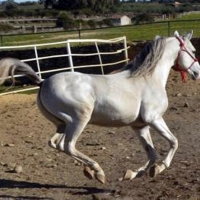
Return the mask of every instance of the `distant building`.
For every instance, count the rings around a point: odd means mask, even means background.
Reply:
[[[120,26],[126,25],[130,25],[131,23],[131,18],[126,15],[121,15],[123,16],[119,15],[115,15],[111,17],[112,23],[114,26],[118,26],[122,25]]]
[[[178,2],[174,2],[174,7],[177,7],[181,5],[182,4]]]

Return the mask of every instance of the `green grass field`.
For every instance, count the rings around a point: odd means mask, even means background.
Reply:
[[[109,39],[123,36],[127,36],[127,41],[130,42],[142,40],[151,40],[157,35],[166,36],[173,35],[174,30],[178,30],[182,34],[183,34],[190,30],[194,30],[194,37],[200,37],[200,17],[197,19],[197,16],[200,16],[196,14],[191,16],[184,16],[178,21],[164,21],[150,24],[136,25],[107,28],[98,29],[90,30],[81,30],[81,39]],[[64,41],[68,39],[78,39],[79,37],[78,31],[62,31],[64,32],[48,33],[33,34],[15,35],[1,36],[1,46],[9,46],[22,45],[37,44],[53,42]],[[192,20],[193,16],[196,20]]]
[[[197,12],[193,13],[186,13],[181,15],[178,19],[185,20],[189,20],[200,19],[200,12]]]

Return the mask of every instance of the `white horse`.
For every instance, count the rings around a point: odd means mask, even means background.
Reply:
[[[178,142],[176,138],[169,129],[162,117],[168,106],[168,100],[166,90],[166,84],[170,70],[173,66],[181,72],[188,72],[194,80],[200,79],[200,65],[194,54],[195,49],[190,41],[193,32],[188,33],[186,37],[181,37],[176,30],[173,37],[158,37],[153,41],[147,44],[134,60],[127,65],[118,73],[106,75],[92,75],[75,72],[66,72],[56,74],[45,80],[40,79],[30,66],[15,59],[9,58],[2,59],[0,62],[0,77],[4,78],[9,75],[20,74],[24,74],[32,79],[34,83],[40,86],[37,101],[39,108],[46,118],[55,124],[57,129],[55,135],[49,140],[49,145],[54,148],[62,151],[84,164],[84,174],[89,178],[95,178],[103,184],[105,181],[105,175],[103,170],[98,163],[79,151],[75,147],[77,140],[87,124],[93,124],[110,127],[130,126],[137,134],[147,154],[148,160],[142,167],[134,171],[128,169],[123,178],[127,180],[142,176],[148,169],[152,178],[170,166],[173,157],[178,147]],[[154,129],[170,143],[170,149],[165,159],[159,165],[155,164],[156,160],[156,154],[149,130],[151,126]]]

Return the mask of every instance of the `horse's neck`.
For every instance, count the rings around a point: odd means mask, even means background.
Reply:
[[[158,80],[163,87],[165,87],[167,82],[170,71],[172,67],[173,66],[176,59],[177,58],[178,50],[176,47],[174,49],[172,48],[173,44],[172,42],[166,46],[166,50],[164,52],[162,57],[158,63],[153,74],[153,77]],[[176,46],[178,45],[173,45]]]

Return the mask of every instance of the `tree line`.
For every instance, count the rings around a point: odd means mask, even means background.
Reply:
[[[174,3],[177,1],[175,0],[145,0],[141,1],[135,0],[37,0],[41,3],[45,5],[43,6],[47,9],[49,7],[55,8],[58,9],[65,9],[69,10],[80,9],[89,8],[96,11],[103,10],[106,8],[108,8],[108,9],[118,5],[121,3],[130,3],[141,2],[145,2],[152,3],[150,2],[165,3]],[[200,3],[200,0],[178,0],[179,3]]]
[[[44,4],[44,8],[46,9],[50,8],[64,10],[68,10],[68,11],[84,9],[90,9],[97,13],[101,13],[102,11],[109,10],[113,8],[118,5],[119,5],[120,1],[121,0],[39,0],[39,4],[40,3]]]

